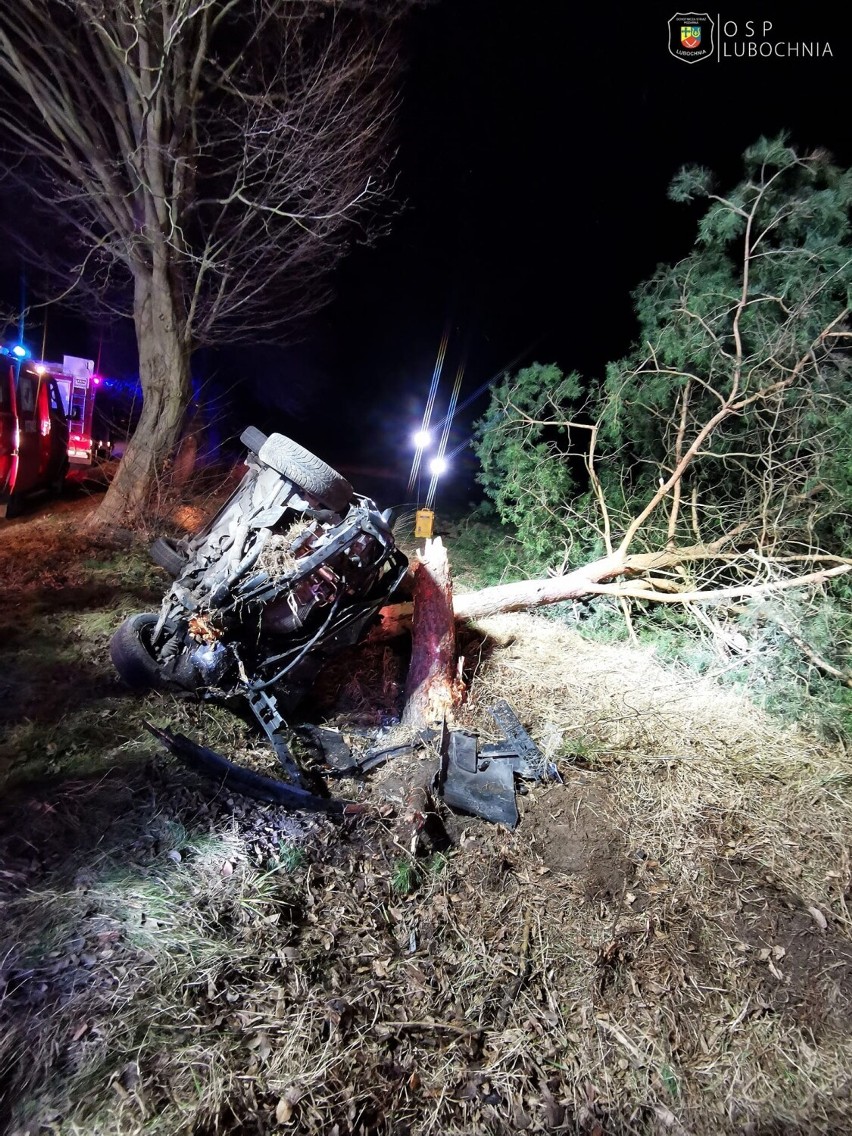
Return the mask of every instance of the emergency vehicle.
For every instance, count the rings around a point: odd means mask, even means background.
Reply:
[[[17,346],[12,348],[0,347],[0,516],[14,516],[29,493],[44,491],[61,493],[68,467],[69,426],[58,383],[45,367],[28,359],[25,349]]]
[[[96,394],[103,379],[95,373],[94,361],[78,357],[65,355],[61,364],[46,361],[39,364],[57,383],[70,427],[68,455],[71,466],[87,466],[93,464],[96,458],[109,458],[112,444],[100,435],[95,426],[94,415]]]

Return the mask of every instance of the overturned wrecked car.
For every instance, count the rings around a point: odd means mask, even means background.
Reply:
[[[296,785],[300,774],[288,751],[284,719],[304,696],[322,665],[340,650],[357,642],[406,574],[408,561],[395,544],[387,513],[380,513],[372,499],[356,494],[348,481],[323,461],[287,437],[248,428],[240,438],[248,450],[247,470],[239,486],[209,524],[193,537],[175,544],[161,539],[152,546],[152,558],[175,578],[159,612],[130,615],[111,638],[110,654],[117,671],[130,686],[190,692],[202,698],[226,702],[241,700],[249,706]]]
[[[175,755],[222,785],[291,807],[343,811],[348,803],[330,798],[323,780],[306,776],[289,751],[290,717],[324,664],[339,651],[358,642],[407,574],[408,560],[395,545],[388,512],[381,513],[373,501],[356,493],[343,476],[288,437],[248,428],[240,438],[248,450],[246,474],[224,506],[200,533],[175,544],[160,538],[151,548],[153,560],[175,577],[159,611],[129,616],[113,635],[109,650],[116,669],[130,687],[170,690],[224,703],[238,711],[249,708],[269,739],[286,775],[284,780],[264,777],[183,736],[146,723],[149,730]],[[302,726],[323,753],[325,775],[360,776],[393,757],[425,747],[437,757],[432,786],[449,807],[513,827],[518,821],[515,780],[557,780],[556,767],[544,758],[507,703],[500,699],[490,711],[504,740],[480,747],[476,735],[464,730],[420,730],[401,743],[378,736],[365,752],[355,755],[335,730]]]

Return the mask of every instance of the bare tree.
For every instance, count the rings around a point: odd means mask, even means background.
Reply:
[[[0,8],[0,125],[13,158],[38,175],[31,180],[62,226],[71,226],[80,253],[71,285],[84,282],[115,302],[116,288],[127,284],[137,338],[143,406],[138,427],[95,520],[108,525],[143,511],[153,481],[177,443],[191,391],[189,359],[195,347],[262,331],[271,335],[326,302],[328,272],[343,252],[354,223],[363,237],[375,204],[388,190],[389,137],[395,106],[396,47],[393,27],[406,6],[401,0],[23,0]]]

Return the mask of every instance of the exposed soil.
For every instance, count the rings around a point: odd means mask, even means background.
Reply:
[[[815,907],[810,910],[802,898],[791,894],[767,881],[749,881],[746,875],[738,879],[733,893],[741,906],[734,921],[734,930],[748,950],[744,951],[744,965],[753,983],[756,1008],[767,1012],[788,1014],[817,1038],[830,1031],[852,1032],[852,946],[833,921],[829,927],[824,913]]]
[[[623,823],[618,816],[618,809],[606,785],[607,775],[571,771],[566,773],[563,785],[533,792],[523,799],[522,827],[530,848],[550,871],[575,878],[589,900],[619,901],[626,885],[628,865],[624,849]]]

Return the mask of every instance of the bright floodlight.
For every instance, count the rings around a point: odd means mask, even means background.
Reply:
[[[429,446],[431,439],[430,433],[427,430],[421,429],[413,433],[412,440],[415,446],[419,449],[423,449]]]
[[[435,476],[439,476],[446,472],[448,468],[448,463],[444,457],[434,457],[430,463],[430,472]]]
[[[20,358],[24,358],[28,353],[26,348],[19,344],[12,347],[12,352],[16,357]]]

